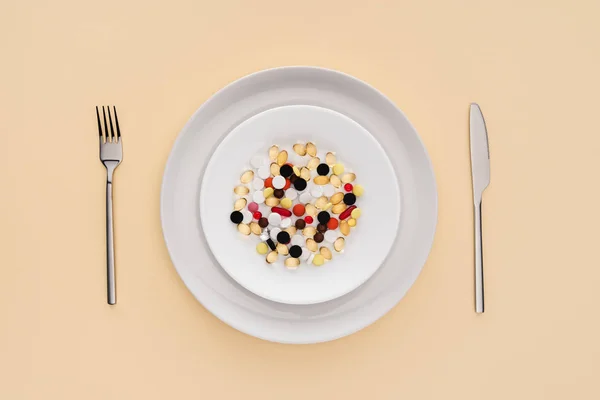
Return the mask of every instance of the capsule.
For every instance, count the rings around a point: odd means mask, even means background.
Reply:
[[[241,185],[234,187],[234,192],[236,195],[243,196],[248,194],[249,192],[249,191],[248,187]]]
[[[314,157],[307,163],[307,167],[309,170],[313,170],[317,168],[320,163],[320,159],[318,157]]]
[[[279,149],[277,145],[274,145],[270,147],[269,152],[269,157],[271,161],[276,161],[279,151]]]
[[[267,255],[266,259],[267,263],[271,264],[277,261],[278,257],[278,255],[277,251],[272,251]]]
[[[331,260],[332,258],[332,254],[330,249],[326,247],[321,247],[320,250],[320,254],[327,260]]]
[[[331,175],[330,178],[330,183],[336,188],[340,188],[342,184],[341,179],[336,175]]]
[[[288,159],[288,155],[287,151],[284,150],[280,152],[277,157],[277,164],[280,166],[284,165],[287,161]]]
[[[313,157],[316,156],[317,152],[317,148],[312,142],[308,142],[306,146],[306,150],[307,154]]]
[[[344,220],[351,216],[352,211],[357,208],[356,205],[352,205],[342,212],[339,217],[340,220]]]
[[[290,210],[280,207],[273,207],[272,206],[271,211],[280,215],[284,217],[290,217],[292,216],[292,212]]]
[[[344,193],[340,192],[336,192],[333,196],[332,195],[330,200],[333,205],[335,205],[339,203],[343,200],[344,196]]]
[[[331,167],[332,166],[335,164],[336,164],[336,157],[334,153],[330,152],[328,152],[325,159],[327,164]]]
[[[301,156],[305,156],[307,152],[306,146],[304,144],[298,143],[294,145],[293,144],[293,149],[296,153],[297,154]]]
[[[248,170],[243,173],[240,178],[240,182],[246,184],[251,182],[254,178],[254,173],[252,170]]]
[[[247,201],[245,198],[240,198],[234,202],[234,209],[235,211],[239,211],[246,207]]]

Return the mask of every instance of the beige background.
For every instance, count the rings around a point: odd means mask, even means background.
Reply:
[[[0,399],[447,399],[598,399],[600,395],[600,285],[598,186],[600,62],[599,1],[296,1],[4,1],[0,6],[0,85],[1,167]],[[244,75],[268,67],[298,64],[325,66],[353,74],[380,89],[402,108],[420,133],[432,157],[439,186],[439,224],[432,252],[422,274],[403,301],[379,322],[352,336],[322,345],[292,346],[272,344],[242,334],[220,322],[195,301],[174,271],[162,239],[159,218],[159,192],[163,167],[176,135],[197,107],[219,88]],[[488,311],[483,317],[473,313],[472,218],[468,137],[468,103],[480,102],[488,123],[493,181],[485,194],[484,221]],[[105,305],[104,170],[98,160],[94,104],[118,104],[125,143],[125,160],[116,173],[115,202],[119,296],[117,308]]]

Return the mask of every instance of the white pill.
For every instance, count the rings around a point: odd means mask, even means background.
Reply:
[[[291,239],[291,243],[292,247],[294,245],[303,246],[305,243],[305,238],[301,235],[293,235]]]
[[[268,160],[267,157],[260,155],[256,155],[251,158],[251,165],[255,168],[259,168],[267,164]]]
[[[281,222],[281,215],[273,212],[268,217],[268,221],[271,225],[278,226]]]
[[[281,220],[280,227],[283,229],[285,229],[291,226],[291,218],[284,218]]]
[[[269,239],[269,233],[265,230],[261,233],[260,238],[263,241],[265,241]]]
[[[315,198],[318,198],[322,196],[323,194],[323,190],[321,186],[317,186],[315,185],[310,191],[311,196]]]
[[[296,190],[292,188],[289,188],[285,193],[285,197],[286,197],[293,201],[294,200],[298,197],[298,194]]]
[[[308,192],[305,192],[301,194],[299,198],[300,202],[304,204],[310,203],[313,199],[312,195]]]
[[[281,229],[277,228],[273,228],[269,233],[272,240],[276,241],[277,240],[277,236],[281,231]]]
[[[308,264],[311,264],[314,258],[315,254],[311,253],[310,254],[307,260],[306,260]]]
[[[280,175],[277,176],[272,179],[272,184],[275,189],[282,189],[285,187],[286,183],[286,181],[284,177]]]
[[[334,195],[336,190],[334,186],[330,184],[323,186],[323,195],[330,197]]]
[[[338,237],[339,236],[337,232],[333,230],[329,230],[325,232],[324,237],[326,241],[333,244]]]
[[[242,212],[243,216],[243,221],[241,221],[245,224],[249,224],[252,220],[253,216],[251,212],[247,210],[246,210]]]
[[[265,200],[265,198],[263,192],[259,190],[258,190],[254,192],[252,196],[253,201],[259,204],[263,203]]]
[[[308,248],[303,247],[302,249],[302,253],[300,257],[301,260],[306,261],[310,258],[311,254],[310,250],[306,249]]]
[[[264,187],[264,181],[261,179],[257,177],[255,177],[252,184],[254,190],[262,190]]]
[[[270,178],[270,168],[268,165],[264,165],[259,168],[257,172],[258,176],[262,179],[267,179],[269,176]]]

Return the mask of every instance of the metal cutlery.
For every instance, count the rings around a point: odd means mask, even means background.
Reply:
[[[490,183],[490,164],[488,140],[485,122],[480,107],[473,102],[470,107],[470,141],[471,163],[474,205],[475,245],[475,309],[477,313],[484,313],[484,275],[483,268],[482,233],[481,209],[482,203],[482,195],[484,191]]]
[[[99,135],[100,151],[100,159],[107,171],[106,198],[106,225],[107,267],[107,302],[112,305],[116,304],[116,288],[115,265],[113,224],[113,200],[112,189],[113,175],[115,170],[121,162],[123,157],[121,134],[117,114],[116,107],[113,106],[115,123],[113,124],[110,107],[107,106],[108,112],[108,125],[105,107],[102,106],[103,123],[102,125],[98,106],[96,110]]]

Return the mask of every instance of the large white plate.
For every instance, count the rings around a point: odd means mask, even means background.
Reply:
[[[250,118],[232,130],[213,153],[203,175],[200,196],[200,218],[205,236],[213,255],[229,275],[248,290],[267,299],[288,304],[313,304],[331,300],[354,290],[372,276],[387,256],[395,240],[399,221],[399,191],[393,167],[384,150],[369,132],[345,115],[320,107],[295,105],[270,109]],[[228,220],[233,206],[229,201],[233,186],[238,185],[241,173],[251,168],[249,161],[255,155],[267,156],[269,147],[274,143],[289,149],[291,162],[297,160],[304,165],[310,157],[296,157],[290,146],[299,140],[315,142],[324,161],[326,151],[335,151],[340,161],[357,174],[357,183],[362,183],[367,192],[357,200],[363,214],[357,226],[347,238],[344,254],[334,254],[334,259],[320,268],[304,264],[295,271],[286,270],[281,261],[269,266],[264,257],[256,255],[255,246],[261,240],[254,236],[242,236]],[[260,206],[265,215],[269,208]],[[319,246],[331,246],[324,242]]]
[[[431,162],[417,133],[400,110],[380,92],[360,80],[339,72],[313,67],[285,67],[255,73],[228,85],[200,107],[180,133],[170,155],[165,169],[161,194],[161,218],[166,244],[176,269],[191,292],[207,309],[224,322],[245,333],[267,340],[285,343],[311,343],[332,340],[355,332],[374,322],[400,301],[419,274],[431,248],[437,217],[437,194]],[[324,107],[347,116],[372,133],[391,157],[400,191],[402,210],[396,241],[384,263],[370,279],[354,291],[329,302],[311,305],[289,305],[266,300],[244,289],[227,275],[212,256],[202,232],[199,214],[199,188],[206,162],[224,136],[242,122],[259,113],[272,108],[299,104]]]

